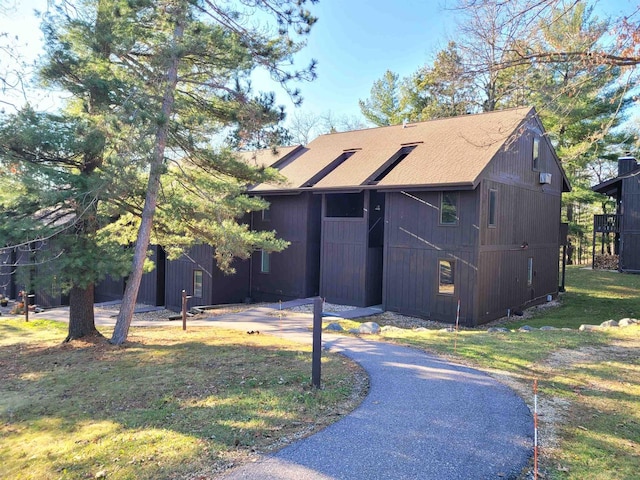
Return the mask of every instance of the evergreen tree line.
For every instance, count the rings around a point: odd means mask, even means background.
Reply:
[[[637,129],[625,123],[637,92],[637,71],[638,28],[627,19],[599,18],[594,13],[593,2],[579,1],[568,2],[552,1],[532,2],[528,0],[460,0],[452,13],[458,17],[457,38],[436,54],[433,60],[404,78],[389,70],[372,85],[369,98],[358,101],[362,115],[371,123],[379,126],[434,119],[522,106],[535,106],[572,185],[572,192],[563,196],[564,218],[568,220],[578,262],[590,256],[589,244],[593,213],[612,213],[616,208],[608,199],[591,191],[589,187],[616,175],[616,158],[637,148]]]

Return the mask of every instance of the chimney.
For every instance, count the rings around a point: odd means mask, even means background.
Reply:
[[[638,168],[638,165],[635,158],[629,155],[625,155],[618,158],[618,176],[624,175]]]

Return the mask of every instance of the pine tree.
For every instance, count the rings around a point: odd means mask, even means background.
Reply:
[[[31,135],[30,157],[24,147],[10,141],[24,114],[2,121],[7,134],[0,134],[2,164],[26,170],[22,178],[44,179],[45,184],[62,186],[60,197],[33,206],[32,213],[56,208],[67,213],[63,230],[55,235],[61,251],[78,257],[66,274],[72,294],[69,339],[93,333],[92,284],[133,257],[125,299],[112,342],[121,344],[126,338],[150,237],[175,255],[197,241],[214,244],[220,267],[228,269],[231,256],[247,256],[255,247],[275,252],[287,245],[272,234],[251,232],[239,219],[251,210],[264,208],[265,201],[245,196],[246,185],[266,180],[277,181],[277,173],[269,169],[252,167],[227,150],[213,147],[215,138],[231,126],[249,134],[261,129],[265,122],[254,115],[261,108],[266,120],[274,117],[250,93],[249,78],[254,68],[265,68],[287,88],[291,80],[306,80],[314,78],[314,64],[300,71],[291,71],[292,57],[304,44],[296,39],[307,34],[316,19],[305,9],[305,1],[246,1],[238,4],[181,0],[88,0],[60,10],[46,21],[48,51],[42,77],[51,86],[73,94],[56,126],[69,133],[64,144],[44,146],[37,135]],[[30,239],[44,238],[42,228],[24,208],[13,205],[11,211],[20,213],[31,226]],[[52,117],[36,114],[45,133],[53,128]],[[62,246],[67,237],[75,242],[72,250]],[[55,150],[44,161],[41,154],[49,148]],[[289,89],[291,97],[299,101],[299,91]],[[49,178],[54,173],[62,177],[59,181]]]

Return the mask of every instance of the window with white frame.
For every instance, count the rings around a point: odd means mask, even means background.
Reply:
[[[497,224],[497,189],[490,189],[488,196],[488,227],[495,227]]]
[[[532,167],[534,171],[539,171],[540,169],[540,141],[539,137],[534,137],[533,139],[532,154]]]
[[[261,251],[261,273],[269,273],[270,271],[270,253],[266,251],[262,250]]]
[[[438,271],[439,279],[438,294],[444,294],[453,295],[455,290],[455,261],[442,259],[439,262],[439,266]]]
[[[202,298],[203,294],[203,270],[193,270],[193,297],[198,298]]]
[[[441,196],[440,209],[440,224],[445,225],[458,225],[458,192],[442,192]]]

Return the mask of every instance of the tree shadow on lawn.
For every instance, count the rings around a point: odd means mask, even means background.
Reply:
[[[0,352],[0,399],[0,418],[5,425],[2,443],[30,445],[24,437],[35,428],[42,439],[49,438],[52,446],[46,453],[52,470],[59,471],[74,469],[86,473],[91,465],[111,463],[116,456],[121,469],[130,461],[129,468],[134,468],[144,451],[157,458],[145,466],[146,478],[162,478],[164,469],[179,470],[195,454],[211,459],[220,452],[266,448],[282,432],[297,432],[312,426],[319,412],[331,399],[323,392],[310,389],[310,353],[293,344],[270,345],[261,339],[252,339],[246,343],[231,340],[229,344],[219,345],[196,341],[165,344],[148,341],[131,341],[125,348],[109,345],[105,339],[95,339],[90,342],[60,345],[28,351],[28,343],[14,345],[11,351]],[[75,458],[70,458],[69,448],[63,448],[57,454],[54,445],[62,439],[73,439]],[[322,365],[345,362],[333,356]],[[0,455],[0,464],[10,460]],[[109,451],[112,458],[103,458]]]

